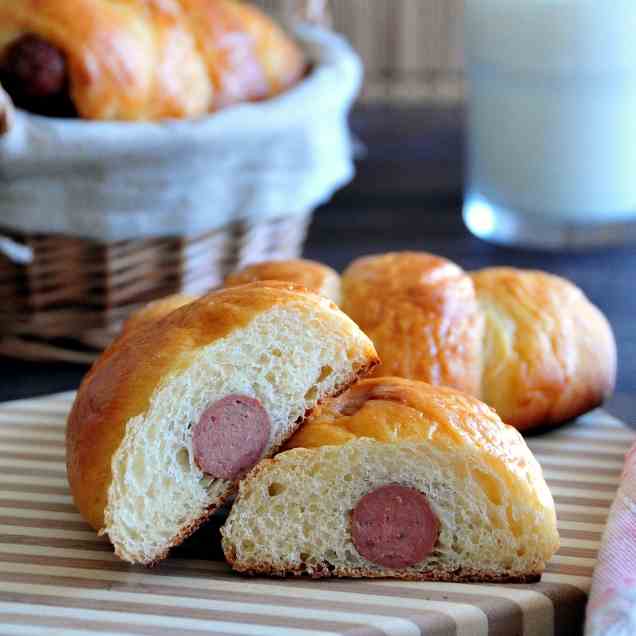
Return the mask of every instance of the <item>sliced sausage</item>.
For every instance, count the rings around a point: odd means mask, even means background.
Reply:
[[[439,521],[429,505],[426,496],[416,489],[396,484],[389,484],[372,491],[361,498],[356,505],[351,515],[351,533],[353,542],[360,555],[371,562],[387,568],[398,569],[410,567],[421,561],[434,549],[439,533]]]
[[[205,473],[215,478],[234,480],[240,477],[259,461],[267,445],[270,435],[271,425],[269,415],[258,400],[247,396],[235,394],[220,399],[207,408],[192,429],[192,444],[195,463]]]
[[[64,53],[54,45],[34,34],[26,34],[14,41],[7,49],[0,71],[0,78],[5,89],[18,107],[45,115],[66,117],[75,116],[76,111],[69,95],[67,61]]]

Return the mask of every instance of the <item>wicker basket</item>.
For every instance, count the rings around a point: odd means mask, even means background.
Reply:
[[[227,273],[249,262],[271,259],[290,258],[299,255],[311,214],[276,218],[253,224],[234,223],[216,231],[188,238],[162,238],[104,243],[55,235],[26,235],[0,231],[16,243],[32,250],[31,263],[17,264],[0,255],[0,354],[29,359],[51,359],[89,363],[116,335],[124,319],[144,302],[177,292],[200,294],[220,284]]]
[[[21,207],[14,205],[13,224],[0,223],[0,354],[29,359],[53,359],[88,363],[112,340],[129,314],[143,303],[176,292],[199,294],[217,286],[230,271],[249,262],[296,257],[300,253],[312,211],[301,207],[289,214],[278,214],[279,208],[266,214],[244,218],[238,215],[204,232],[189,232],[182,236],[172,235],[128,237],[124,240],[102,240],[100,234],[89,239],[84,234],[77,236],[29,231],[20,226]],[[322,78],[319,72],[315,79],[313,91]],[[31,186],[28,192],[38,192],[40,188]],[[294,102],[294,112],[303,110]],[[315,134],[324,138],[322,129]],[[12,194],[5,194],[10,202]]]

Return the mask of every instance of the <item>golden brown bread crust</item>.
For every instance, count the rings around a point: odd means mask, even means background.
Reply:
[[[376,376],[398,376],[456,388],[478,395],[483,323],[470,277],[451,261],[428,254],[413,252],[401,252],[361,258],[353,262],[342,275],[342,308],[374,342],[382,363],[375,373]]]
[[[35,34],[63,51],[67,59],[71,98],[80,116],[87,119],[149,120],[198,116],[233,102],[260,99],[273,95],[295,83],[303,74],[304,62],[300,49],[266,16],[256,8],[229,0],[130,0],[126,3],[107,0],[51,0],[45,3],[38,0],[0,0],[0,60],[12,42],[25,33]]]
[[[285,449],[339,445],[361,437],[369,437],[381,442],[424,441],[434,444],[462,445],[468,441],[477,445],[488,455],[493,463],[514,471],[526,469],[531,456],[518,432],[502,422],[493,409],[474,397],[451,388],[395,377],[381,377],[362,380],[338,397],[322,403],[287,442]],[[524,460],[517,463],[510,459],[516,456]]]
[[[570,281],[544,272],[504,268],[490,268],[466,274],[447,261],[424,253],[402,252],[358,259],[343,273],[343,308],[373,340],[383,363],[376,372],[376,376],[395,375],[458,388],[478,397],[496,409],[504,421],[523,430],[539,425],[563,422],[598,406],[613,390],[616,372],[616,347],[611,328],[602,313]]]
[[[176,293],[149,303],[132,314],[125,322],[122,329],[121,335],[125,336],[150,321],[156,321],[161,319],[173,311],[185,305],[197,300],[198,296],[180,293]]]
[[[233,0],[179,0],[185,11],[203,57],[215,90],[215,108],[238,102],[263,99],[277,94],[296,83],[302,75],[304,68],[303,56],[296,44],[286,36],[277,24],[257,8],[247,3],[240,3]]]
[[[230,274],[225,278],[224,285],[230,287],[256,281],[274,280],[287,281],[301,285],[309,290],[329,298],[338,304],[340,295],[340,284],[339,275],[332,268],[314,261],[303,259],[291,259],[289,260],[265,261],[246,266],[242,269]]]
[[[198,349],[247,325],[254,317],[276,305],[295,303],[306,293],[307,314],[312,314],[318,298],[292,283],[273,282],[255,283],[212,293],[171,313],[160,320],[146,323],[126,337],[118,338],[98,359],[82,382],[68,420],[66,441],[67,455],[67,471],[72,495],[81,514],[97,531],[104,527],[104,515],[111,478],[111,458],[122,442],[126,424],[131,417],[144,413],[155,388],[168,376],[187,368]],[[375,352],[369,351],[369,360],[376,360]]]
[[[259,463],[243,482],[233,511],[223,533],[226,558],[235,570],[250,574],[368,577],[388,576],[413,580],[504,582],[538,581],[546,559],[559,547],[554,504],[540,467],[517,430],[503,423],[492,409],[475,398],[447,387],[439,387],[400,378],[385,377],[363,379],[336,398],[327,399],[316,408],[285,446],[289,451]],[[521,528],[515,532],[541,539],[536,558],[529,560],[523,569],[482,569],[471,563],[466,567],[440,567],[438,563],[423,571],[382,569],[356,564],[350,568],[341,562],[316,564],[315,553],[310,563],[291,562],[287,568],[284,558],[268,559],[266,550],[237,554],[237,546],[244,535],[231,525],[232,516],[249,510],[251,514],[261,502],[258,492],[268,492],[267,485],[273,481],[288,485],[281,477],[282,473],[294,474],[294,483],[302,484],[303,479],[318,479],[312,463],[329,464],[329,454],[352,445],[381,442],[379,448],[395,448],[399,445],[413,444],[412,449],[427,448],[420,463],[422,472],[426,472],[428,464],[424,458],[437,454],[456,459],[456,469],[459,475],[472,463],[465,458],[478,456],[484,467],[476,472],[473,486],[484,491],[492,503],[502,506],[502,491],[506,501],[522,504],[526,512],[518,517]],[[338,483],[345,473],[354,472],[342,453],[343,468],[336,467],[329,477]],[[364,453],[360,464],[370,483],[377,468]],[[490,511],[481,511],[485,519],[492,519]],[[508,519],[517,519],[516,514],[508,513]],[[329,488],[326,480],[321,488]],[[312,524],[311,513],[306,522]],[[492,488],[498,481],[503,485]]]
[[[384,578],[399,579],[409,581],[430,581],[468,583],[533,583],[541,580],[541,572],[512,576],[470,568],[462,568],[452,572],[434,570],[418,572],[411,570],[400,572],[393,571],[388,574],[369,568],[335,568],[326,562],[321,566],[312,564],[310,569],[304,564],[296,568],[277,568],[272,563],[255,561],[249,562],[237,562],[235,553],[231,548],[225,551],[225,559],[234,571],[247,576],[257,576],[262,575],[283,577],[308,575],[315,579],[334,577],[357,578]]]
[[[339,275],[331,268],[315,261],[300,259],[293,259],[280,261],[266,261],[247,266],[242,269],[227,276],[224,282],[224,287],[232,287],[249,283],[270,280],[293,283],[299,285],[312,292],[320,294],[337,303],[339,298]],[[125,321],[122,331],[122,335],[126,335],[149,321],[159,320],[179,307],[197,300],[198,296],[181,293],[176,293],[149,303],[135,312]]]
[[[541,271],[525,271],[505,267],[484,269],[471,274],[486,323],[481,398],[495,408],[504,421],[522,430],[541,424],[557,423],[570,419],[599,405],[613,390],[616,372],[616,347],[611,328],[603,315],[576,286],[564,279]]]
[[[453,453],[463,446],[475,446],[486,456],[489,464],[512,490],[513,478],[526,485],[533,483],[536,506],[545,506],[548,499],[553,510],[553,504],[539,466],[517,430],[503,422],[492,408],[476,398],[454,389],[396,377],[365,378],[337,397],[327,400],[320,404],[284,446],[284,450],[340,445],[359,438],[370,438],[383,443],[393,443],[409,441],[427,443]]]

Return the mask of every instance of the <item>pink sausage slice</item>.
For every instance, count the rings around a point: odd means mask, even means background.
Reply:
[[[366,559],[385,568],[398,569],[410,567],[421,561],[434,549],[439,533],[439,521],[431,509],[425,496],[416,489],[395,484],[390,484],[379,488],[367,494],[360,499],[352,512],[351,525],[352,540],[359,553]]]
[[[207,408],[192,429],[192,439],[194,459],[198,467],[205,473],[215,478],[234,480],[240,477],[259,461],[269,440],[271,425],[269,416],[259,401],[247,396],[235,394],[222,398]]]

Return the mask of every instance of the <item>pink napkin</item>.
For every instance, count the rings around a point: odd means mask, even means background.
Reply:
[[[585,630],[585,636],[631,636],[636,634],[636,443],[627,454],[620,485],[611,508],[599,551],[597,564],[594,573],[588,606]]]

